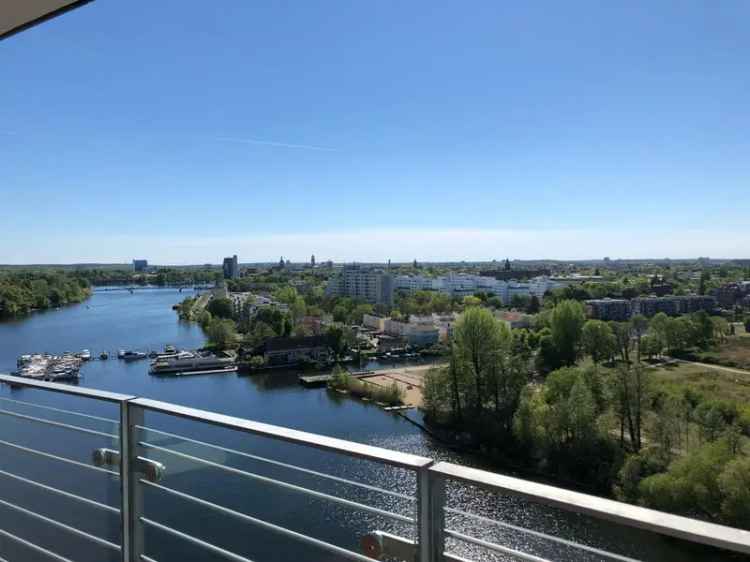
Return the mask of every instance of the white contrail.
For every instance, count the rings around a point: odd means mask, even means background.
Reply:
[[[221,141],[272,146],[277,147],[297,149],[302,149],[320,151],[336,151],[337,149],[329,147],[316,146],[312,145],[295,144],[255,139],[245,138],[223,137],[219,137],[217,140]]]

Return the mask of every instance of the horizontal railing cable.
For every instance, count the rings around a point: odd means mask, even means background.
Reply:
[[[68,415],[76,416],[109,423],[119,425],[119,421],[104,417],[97,416],[74,411],[67,410],[50,406],[37,404],[30,402],[0,397],[0,401],[23,405],[51,411]]]
[[[455,531],[446,529],[444,532],[445,535],[464,542],[469,543],[504,554],[509,555],[515,558],[529,562],[550,562],[550,560],[503,546]]]
[[[70,559],[62,556],[29,541],[8,532],[0,528],[0,535],[6,538],[16,542],[30,549],[46,556],[58,562],[74,562]]]
[[[49,492],[63,496],[74,500],[117,514],[121,513],[119,509],[87,498],[34,481],[0,469],[0,475],[34,486]]]
[[[119,473],[114,471],[64,457],[49,453],[26,447],[2,440],[0,440],[0,445],[2,445],[20,450],[32,454],[55,460],[73,465],[108,474],[119,478]]]
[[[7,410],[0,409],[0,415],[6,415],[47,425],[71,430],[92,435],[100,436],[112,439],[119,439],[119,435],[112,434],[78,426],[41,418]]]
[[[640,562],[639,560],[600,549],[565,539],[549,535],[542,532],[500,521],[479,515],[466,512],[453,508],[445,508],[446,512],[481,521],[490,524],[520,532],[573,548],[586,551],[601,556],[611,559],[623,562]]]
[[[24,514],[30,517],[44,522],[56,527],[67,531],[77,536],[87,539],[100,545],[117,551],[121,551],[121,546],[87,532],[50,518],[12,503],[5,500],[0,499],[0,504]]]
[[[141,426],[136,426],[138,429],[169,437],[183,440],[187,442],[192,443],[235,455],[297,471],[314,476],[338,482],[409,501],[416,501],[415,497],[381,488],[367,484],[328,474],[255,455],[241,451],[213,444],[171,433]]]
[[[415,524],[415,519],[409,517],[334,496],[270,478],[229,466],[167,448],[140,441],[139,444],[144,447],[149,448],[199,463],[214,467],[225,471],[284,488],[304,494],[336,503],[389,518],[399,521],[411,524]]]
[[[236,518],[244,522],[255,525],[279,534],[339,555],[346,558],[360,562],[371,562],[371,558],[338,546],[268,522],[256,518],[243,513],[185,493],[146,480],[140,479],[141,483],[145,485],[216,511]]]
[[[241,556],[222,548],[167,526],[143,517],[139,517],[140,521],[144,524],[155,528],[191,543],[200,546],[209,551],[235,562],[254,562],[246,557]]]

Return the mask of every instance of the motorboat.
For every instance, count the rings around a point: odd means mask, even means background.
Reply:
[[[131,351],[129,350],[124,352],[120,359],[127,361],[132,361],[139,360],[147,358],[147,354],[145,352],[135,351]]]

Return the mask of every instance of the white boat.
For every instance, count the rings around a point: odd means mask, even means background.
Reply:
[[[84,361],[87,361],[91,359],[91,354],[90,350],[86,349],[83,350],[83,351],[78,354],[77,353],[78,359],[79,358]]]
[[[149,372],[152,374],[174,374],[178,375],[187,374],[197,374],[225,372],[233,372],[237,370],[235,359],[212,356],[202,357],[191,353],[189,357],[175,357],[158,359],[152,363]]]

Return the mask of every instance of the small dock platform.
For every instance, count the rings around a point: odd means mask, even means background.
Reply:
[[[326,386],[331,379],[332,381],[333,375],[331,374],[324,374],[322,375],[299,375],[298,379],[301,384],[308,387],[319,387]],[[362,371],[358,372],[354,372],[348,374],[355,378],[362,378],[374,375],[375,371]]]

